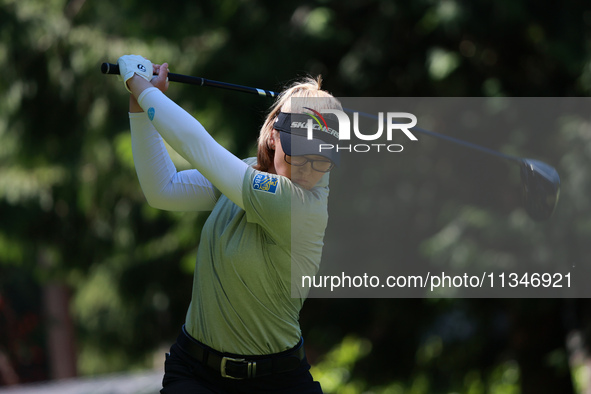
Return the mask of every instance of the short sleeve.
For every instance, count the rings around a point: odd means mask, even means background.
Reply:
[[[328,187],[316,187],[309,191],[302,188],[292,183],[290,179],[286,177],[256,170],[250,166],[246,172],[243,187],[243,199],[248,222],[259,224],[276,243],[290,243],[295,226],[297,232],[324,233],[327,221],[327,207]]]

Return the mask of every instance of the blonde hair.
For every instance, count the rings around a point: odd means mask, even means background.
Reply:
[[[312,107],[317,110],[322,109],[337,109],[342,110],[340,103],[329,93],[321,89],[322,79],[320,75],[315,79],[309,76],[294,82],[284,90],[280,94],[273,105],[260,131],[258,139],[257,165],[255,168],[261,171],[268,171],[273,165],[275,151],[270,144],[271,137],[273,136],[273,127],[277,117],[280,112],[291,113],[302,113],[307,112],[304,107]],[[317,98],[325,98],[328,100],[321,100],[320,106]],[[295,97],[303,99],[301,100],[290,100]]]

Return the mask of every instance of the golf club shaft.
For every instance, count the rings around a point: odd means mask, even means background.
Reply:
[[[207,86],[249,93],[267,97],[277,97],[278,94],[272,91],[250,87],[207,79],[199,77],[195,77],[181,74],[169,73],[168,76],[169,81],[201,86]],[[437,138],[461,145],[465,147],[477,150],[484,153],[520,163],[522,159],[518,157],[504,154],[485,147],[452,137],[440,134],[416,127],[411,130]],[[120,73],[118,64],[104,63],[100,66],[103,74],[110,74],[119,75]],[[361,115],[368,118],[379,119],[374,115],[360,112]],[[359,112],[345,108],[345,112]]]
[[[516,162],[521,163],[522,158],[515,156],[505,154],[473,143],[442,134],[436,133],[416,126],[411,129],[417,132],[447,141],[453,143],[491,155]],[[344,108],[344,112],[357,112],[361,115],[365,117],[378,120],[380,118],[375,115]]]
[[[211,80],[199,77],[195,77],[181,74],[169,73],[168,76],[169,81],[201,86],[207,86],[255,94],[267,97],[276,97],[277,95],[275,92],[266,90],[218,81]],[[119,75],[120,73],[118,64],[106,63],[101,64],[101,70],[103,74],[110,74]]]

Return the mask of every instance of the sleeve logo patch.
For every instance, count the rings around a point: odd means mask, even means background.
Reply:
[[[148,110],[148,116],[150,121],[153,121],[155,114],[155,109],[152,107],[151,106]]]
[[[255,190],[263,191],[275,194],[276,192],[279,179],[271,176],[267,174],[257,174],[254,178],[252,185],[252,188]]]

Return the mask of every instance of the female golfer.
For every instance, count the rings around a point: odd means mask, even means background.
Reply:
[[[338,134],[327,125],[313,128],[313,136],[308,136],[310,113],[324,109],[342,109],[337,100],[320,88],[320,80],[306,79],[286,89],[277,99],[260,131],[257,158],[241,160],[218,144],[199,122],[163,94],[168,88],[168,64],[155,65],[140,56],[128,55],[118,60],[125,86],[132,94],[130,101],[130,121],[134,161],[141,186],[149,204],[156,208],[179,211],[212,211],[203,228],[196,261],[192,299],[181,333],[166,358],[162,393],[322,393],[320,384],[312,379],[304,351],[298,319],[306,293],[291,284],[292,271],[298,275],[315,275],[318,270],[327,220],[328,173],[339,159],[333,150],[320,150],[321,144],[338,144]],[[196,169],[177,172],[162,142],[162,137]]]

